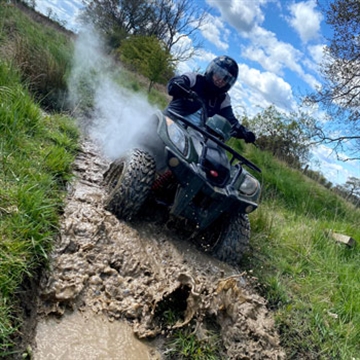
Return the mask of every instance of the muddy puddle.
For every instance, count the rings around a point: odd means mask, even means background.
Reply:
[[[167,346],[166,337],[178,328],[190,327],[199,338],[204,339],[215,329],[222,340],[224,359],[285,359],[271,314],[267,309],[265,300],[252,291],[250,278],[239,270],[214,259],[185,240],[167,223],[159,220],[145,221],[129,224],[118,220],[103,208],[105,190],[102,184],[102,175],[109,165],[91,141],[84,140],[83,148],[74,165],[75,180],[69,189],[67,203],[61,225],[61,233],[51,259],[51,266],[42,280],[38,305],[38,322],[34,347],[34,359],[166,359]]]
[[[36,358],[40,360],[64,359],[68,360],[115,359],[138,360],[161,359],[160,354],[152,347],[138,340],[133,333],[131,326],[124,322],[117,321],[111,322],[103,315],[75,311],[65,315],[60,319],[50,318],[41,320],[37,326],[37,345]]]

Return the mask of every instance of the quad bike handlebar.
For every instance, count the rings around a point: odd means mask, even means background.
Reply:
[[[183,116],[169,109],[167,111],[177,119],[181,120],[185,125],[193,128],[204,136],[205,142],[209,139],[228,152],[232,155],[231,164],[236,159],[243,165],[247,166],[251,169],[260,173],[261,173],[261,169],[254,164],[243,156],[220,140],[215,136],[209,133],[206,129],[207,111],[205,102],[193,91],[186,88],[177,83],[175,83],[181,90],[191,98],[200,102],[202,106],[201,119],[201,127],[194,124]]]
[[[173,84],[180,89],[186,96],[187,98],[192,99],[199,102],[200,103],[202,108],[201,117],[201,126],[205,128],[206,121],[208,116],[207,115],[207,110],[206,105],[203,99],[194,91],[186,88],[180,84],[176,82]]]

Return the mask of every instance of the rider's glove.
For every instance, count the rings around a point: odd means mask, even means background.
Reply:
[[[245,134],[244,139],[246,143],[255,143],[256,139],[256,137],[254,133],[250,131],[246,131]]]
[[[178,87],[178,93],[180,97],[182,97],[196,101],[200,100],[198,94],[194,91],[190,89],[185,85],[181,84],[174,85]]]
[[[181,98],[190,96],[188,94],[190,90],[188,84],[181,78],[177,80],[169,83],[168,86],[168,91],[169,95],[177,97],[181,97]]]
[[[199,96],[195,91],[189,90],[188,94],[188,98],[191,99],[196,100],[194,101],[199,100]]]
[[[246,143],[254,143],[256,140],[255,134],[252,132],[247,130],[244,126],[239,123],[237,123],[237,124],[233,126],[231,132],[231,136],[232,136],[239,139],[244,139]]]

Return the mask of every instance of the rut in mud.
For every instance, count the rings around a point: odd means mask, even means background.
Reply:
[[[120,221],[104,208],[105,190],[102,176],[109,164],[91,141],[85,139],[82,150],[74,165],[75,179],[70,189],[61,225],[61,233],[52,256],[50,268],[42,279],[38,307],[38,319],[58,319],[54,326],[60,327],[66,313],[103,314],[110,323],[127,322],[138,339],[163,338],[173,329],[190,326],[199,338],[206,338],[210,324],[217,329],[221,337],[225,353],[224,358],[235,359],[284,359],[285,355],[279,344],[279,340],[271,314],[267,309],[265,300],[252,291],[248,278],[238,270],[210,257],[176,234],[175,230],[162,221],[140,221],[131,224]],[[177,315],[175,324],[164,321],[164,312],[170,311]],[[163,348],[156,354],[151,358],[158,358]]]

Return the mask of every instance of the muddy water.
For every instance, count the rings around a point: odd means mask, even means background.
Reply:
[[[52,318],[41,320],[37,327],[37,354],[35,358],[39,360],[47,360],[64,359],[68,360],[115,359],[137,360],[160,359],[160,355],[156,350],[137,339],[134,335],[130,325],[119,321],[111,322],[104,316],[93,314],[95,313],[86,314],[76,311],[70,314],[67,314],[59,320]]]
[[[90,141],[84,141],[83,151],[77,158],[74,168],[76,179],[70,188],[61,227],[61,233],[51,260],[51,267],[43,279],[38,307],[39,317],[36,339],[35,359],[80,359],[79,354],[85,354],[83,358],[140,359],[144,356],[149,359],[166,358],[159,354],[166,349],[158,347],[157,351],[148,343],[139,341],[164,338],[173,329],[190,326],[199,338],[205,338],[209,332],[214,330],[214,324],[222,339],[227,359],[284,359],[271,315],[267,310],[265,300],[252,291],[247,277],[238,270],[208,256],[180,237],[169,224],[162,221],[145,221],[129,224],[118,220],[103,208],[103,202],[106,195],[102,182],[102,175],[109,164]],[[175,321],[171,324],[163,319],[170,310],[175,315]]]

